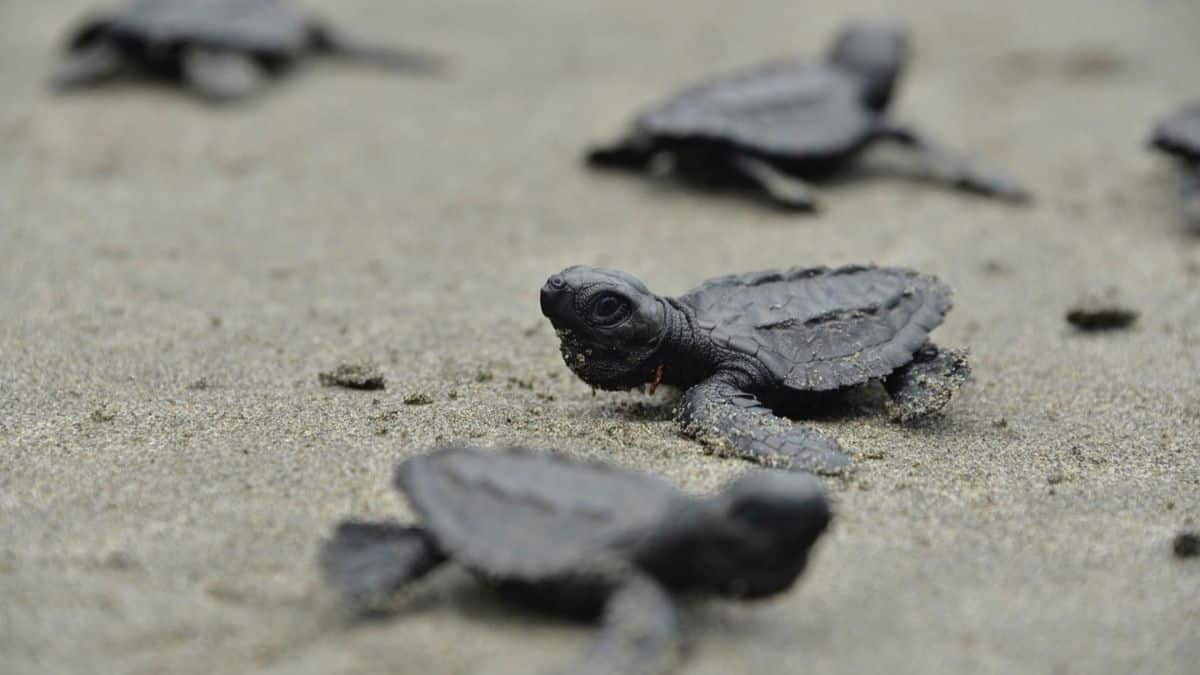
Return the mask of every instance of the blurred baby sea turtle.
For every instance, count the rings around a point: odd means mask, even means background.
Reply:
[[[687,495],[655,477],[596,463],[585,463],[520,449],[491,452],[454,445],[402,463],[394,482],[411,504],[419,524],[344,520],[320,549],[320,566],[327,582],[353,604],[367,610],[448,560],[457,562],[516,601],[578,618],[600,617],[603,623],[590,650],[576,663],[558,672],[576,675],[658,675],[672,671],[679,659],[679,632],[675,597],[690,594],[756,599],[780,593],[791,587],[805,568],[812,546],[831,522],[831,509],[815,477],[779,472],[755,472],[732,481],[721,494],[703,498]]]
[[[52,81],[59,90],[74,89],[133,76],[149,76],[181,81],[212,102],[238,100],[260,91],[271,76],[307,57],[319,54],[336,56],[395,69],[428,69],[436,64],[430,57],[406,50],[362,44],[346,36],[328,24],[298,11],[282,0],[134,0],[123,8],[90,16],[71,35]]]
[[[1159,123],[1154,129],[1151,141],[1153,147],[1175,158],[1179,166],[1178,190],[1184,206],[1184,214],[1193,225],[1200,226],[1200,101],[1195,101],[1185,105],[1173,114]]]
[[[913,149],[933,178],[971,192],[1018,201],[1027,199],[1028,192],[1005,172],[980,166],[913,127],[888,119],[886,112],[909,54],[907,29],[891,21],[859,20],[846,25],[823,62],[779,61],[753,67],[686,88],[637,116],[629,134],[614,144],[590,150],[586,159],[591,166],[639,171],[664,170],[698,185],[753,187],[764,192],[778,205],[801,210],[814,210],[818,202],[807,182],[826,178],[846,166],[875,141],[891,141]]]

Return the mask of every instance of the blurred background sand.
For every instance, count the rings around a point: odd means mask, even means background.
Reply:
[[[698,604],[687,615],[694,641],[685,673],[1193,673],[1200,660],[1200,565],[1171,557],[1172,535],[1200,525],[1200,243],[1179,220],[1170,164],[1144,150],[1150,123],[1185,99],[1200,96],[1200,7],[1190,0],[1018,2],[717,2],[311,2],[343,25],[448,55],[453,66],[444,78],[397,77],[333,63],[315,64],[245,108],[213,109],[165,87],[126,86],[69,97],[50,97],[44,83],[60,38],[87,1],[0,3],[0,671],[7,673],[527,673],[562,661],[585,643],[589,631],[499,604],[457,573],[441,574],[401,617],[365,625],[349,623],[314,574],[315,543],[343,515],[408,517],[388,483],[394,462],[436,442],[526,443],[664,473],[688,491],[712,490],[748,465],[707,455],[669,420],[674,395],[593,394],[564,368],[535,298],[545,276],[575,262],[625,267],[661,293],[679,294],[708,276],[780,266],[872,262],[910,266],[939,275],[957,289],[956,308],[935,339],[972,349],[976,378],[941,420],[913,431],[889,424],[870,395],[813,421],[856,455],[856,477],[828,483],[840,516],[798,589],[768,604]],[[1039,195],[1033,208],[1014,208],[914,182],[866,176],[821,190],[826,212],[816,219],[778,213],[751,199],[712,196],[580,168],[580,150],[619,132],[633,110],[691,80],[776,55],[820,53],[843,18],[886,11],[911,20],[918,52],[895,109],[954,145],[1017,172]],[[1061,317],[1081,293],[1113,285],[1144,314],[1134,330],[1092,337],[1073,332]],[[356,358],[378,360],[390,383],[383,393],[321,388],[316,373]],[[430,405],[405,405],[414,393],[431,397]]]

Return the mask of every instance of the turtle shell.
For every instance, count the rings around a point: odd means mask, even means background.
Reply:
[[[399,467],[395,481],[444,553],[465,566],[492,577],[508,580],[535,581],[578,573],[606,561],[627,562],[632,548],[648,534],[661,526],[670,509],[685,497],[669,484],[654,477],[599,464],[563,460],[550,455],[523,450],[488,452],[453,446],[405,462]]]
[[[1171,116],[1159,123],[1155,129],[1152,141],[1155,146],[1168,153],[1193,161],[1200,161],[1200,100],[1188,104]]]
[[[937,279],[906,269],[856,266],[837,268],[798,268],[722,277],[710,280],[678,299],[694,309],[697,323],[717,344],[752,356],[764,364],[782,385],[796,390],[821,391],[856,385],[888,374],[911,361],[915,352],[926,343],[929,333],[942,322],[951,305],[951,290]]]
[[[195,44],[284,56],[294,56],[307,47],[309,38],[307,18],[279,0],[136,0],[124,9],[104,19],[102,25],[113,35],[154,45]]]
[[[641,114],[634,124],[638,131],[661,140],[680,142],[717,142],[730,143],[756,154],[794,160],[832,158],[852,152],[865,144],[875,124],[876,114],[863,105],[861,84],[853,78],[826,65],[799,61],[780,61],[757,66],[687,88],[658,106]]]

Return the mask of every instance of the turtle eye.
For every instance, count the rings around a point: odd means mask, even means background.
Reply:
[[[619,295],[612,293],[606,293],[599,296],[591,305],[591,318],[594,323],[601,326],[612,326],[623,320],[629,313],[630,309],[628,301]]]

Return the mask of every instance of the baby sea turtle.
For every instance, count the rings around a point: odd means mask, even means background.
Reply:
[[[629,135],[615,144],[591,150],[586,159],[593,166],[640,171],[665,167],[686,180],[706,185],[757,187],[782,206],[804,210],[814,210],[817,202],[806,181],[819,180],[846,166],[874,141],[894,141],[915,151],[933,177],[965,190],[1018,201],[1027,198],[1027,192],[1004,172],[979,166],[914,128],[888,119],[885,114],[909,53],[907,29],[892,22],[859,20],[846,25],[823,62],[784,61],[768,63],[691,86],[638,116]]]
[[[52,81],[59,89],[69,89],[112,80],[133,74],[179,79],[210,100],[223,101],[241,98],[258,91],[266,83],[266,76],[312,54],[329,54],[396,68],[424,67],[432,63],[425,57],[403,50],[358,44],[325,23],[302,14],[280,0],[134,0],[123,9],[90,17],[72,35]]]
[[[685,495],[658,478],[597,463],[583,463],[517,448],[492,453],[465,447],[449,447],[401,463],[394,485],[407,496],[420,525],[346,520],[322,545],[319,556],[324,578],[348,599],[367,608],[449,560],[457,561],[513,599],[578,618],[603,617],[597,640],[579,663],[561,672],[584,674],[648,674],[669,672],[678,658],[679,635],[673,596],[690,593],[752,599],[778,594],[790,588],[806,566],[810,549],[831,521],[831,510],[815,477],[777,472],[755,472],[733,481],[722,493],[706,498]]]
[[[772,414],[771,407],[793,407],[805,399],[800,393],[835,390],[882,377],[893,417],[903,422],[938,412],[970,374],[964,352],[936,347],[927,338],[951,307],[951,290],[938,280],[907,269],[855,266],[832,269],[822,267],[770,271],[714,278],[678,298],[653,295],[640,280],[623,271],[575,265],[549,278],[541,290],[541,307],[560,337],[562,354],[570,370],[594,388],[617,390],[664,383],[687,389],[677,414],[685,433],[725,451],[769,465],[826,473],[841,473],[850,463],[835,441],[810,428],[797,426]]]
[[[1179,192],[1183,201],[1186,218],[1194,224],[1200,225],[1200,101],[1195,101],[1184,106],[1174,114],[1158,124],[1153,132],[1152,143],[1154,147],[1175,157],[1180,165]]]

